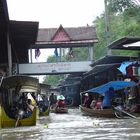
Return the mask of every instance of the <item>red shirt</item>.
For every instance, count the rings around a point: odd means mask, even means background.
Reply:
[[[65,101],[63,100],[58,100],[57,102],[57,106],[60,107],[65,107]]]

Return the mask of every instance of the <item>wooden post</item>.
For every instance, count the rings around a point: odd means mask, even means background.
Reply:
[[[7,32],[7,43],[8,57],[8,71],[9,69],[8,75],[11,76],[12,74],[12,59],[11,46],[9,36],[9,32]]]
[[[28,51],[30,51],[30,63],[33,63],[32,58],[32,48]]]
[[[60,48],[60,63],[62,60],[62,48]]]
[[[90,59],[89,57],[90,61],[93,61],[93,47],[91,46],[87,47],[89,48],[89,53]]]

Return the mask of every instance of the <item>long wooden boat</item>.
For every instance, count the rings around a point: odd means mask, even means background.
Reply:
[[[13,118],[13,114],[15,115],[12,111],[12,107],[15,102],[15,98],[17,94],[20,96],[22,96],[23,93],[33,93],[37,92],[38,88],[38,83],[39,83],[38,79],[32,77],[20,75],[15,75],[17,76],[4,77],[6,78],[1,79],[0,91],[0,128],[12,127],[23,126],[29,126],[36,125],[38,113],[38,106],[34,107],[34,109],[32,113],[29,117],[24,117],[18,120],[18,122],[17,123],[17,118],[14,116]],[[16,92],[14,91],[18,91],[18,93]]]
[[[63,108],[62,107],[60,108],[52,107],[54,108],[50,108],[50,112],[53,113],[68,113],[68,108],[67,107]]]
[[[81,112],[85,115],[99,117],[112,118],[116,117],[115,116],[114,111],[113,109],[107,109],[99,110],[95,110],[88,108],[84,107],[81,105],[80,104],[79,108]]]

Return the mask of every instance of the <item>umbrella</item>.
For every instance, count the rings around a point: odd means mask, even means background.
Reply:
[[[113,89],[115,90],[119,90],[127,87],[131,87],[136,85],[136,83],[132,81],[129,82],[125,81],[111,81],[107,83],[97,87],[91,89],[85,92],[89,92],[95,94],[93,93],[98,93],[102,95],[104,95],[105,92],[111,87],[115,88]]]

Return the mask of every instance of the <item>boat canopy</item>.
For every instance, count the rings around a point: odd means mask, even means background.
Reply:
[[[1,88],[12,89],[12,88],[14,89],[19,88],[19,92],[33,92],[37,91],[37,90],[39,86],[39,80],[36,78],[28,76],[20,75],[13,75],[15,76],[4,77],[1,81]]]
[[[84,92],[95,94],[96,93],[98,93],[104,96],[104,93],[111,87],[113,87],[115,91],[118,90],[125,89],[123,88],[129,87],[136,86],[136,83],[132,81],[129,82],[125,81],[111,81],[107,83],[94,88],[90,89]]]

